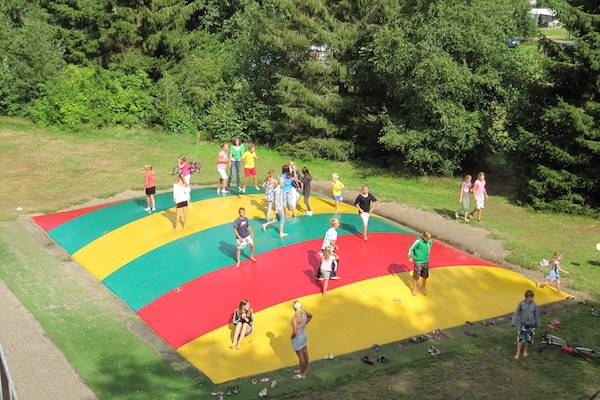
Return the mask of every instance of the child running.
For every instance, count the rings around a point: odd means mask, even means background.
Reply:
[[[474,184],[473,193],[476,204],[475,208],[470,214],[472,217],[476,212],[478,213],[477,222],[482,222],[481,219],[482,218],[485,206],[485,201],[488,197],[488,195],[485,186],[486,186],[485,175],[483,172],[480,172]]]
[[[255,151],[256,146],[253,144],[248,145],[248,151],[244,152],[242,156],[242,159],[244,163],[244,179],[243,186],[241,192],[245,193],[247,181],[248,177],[252,176],[254,179],[254,185],[257,191],[259,188],[256,173],[255,161],[263,160],[259,157],[258,157]]]
[[[262,185],[265,190],[265,195],[264,197],[267,202],[266,218],[268,221],[272,209],[273,211],[274,197],[274,191],[277,184],[277,180],[273,176],[274,170],[269,170],[265,179]]]
[[[370,193],[368,185],[363,185],[361,192],[357,197],[355,201],[355,205],[357,208],[360,216],[363,223],[363,240],[368,240],[368,223],[370,214],[374,211],[375,207],[375,203],[377,200],[374,195]]]
[[[237,249],[236,254],[236,261],[237,259],[236,267],[240,267],[240,258],[241,252],[246,246],[250,246],[250,251],[249,260],[256,262],[254,255],[254,248],[255,248],[253,240],[254,234],[248,220],[245,215],[245,208],[241,207],[243,208],[239,208],[239,217],[234,221],[233,228],[236,238],[236,245]]]
[[[560,262],[562,258],[562,254],[559,252],[555,252],[551,259],[549,260],[549,264],[551,264],[551,269],[549,275],[545,278],[549,281],[543,282],[538,282],[537,287],[539,288],[543,287],[547,285],[552,285],[556,286],[558,295],[562,294],[561,292],[560,273],[562,272],[568,274],[570,273],[560,267]]]
[[[217,189],[217,194],[225,195],[229,193],[227,189],[227,185],[228,179],[226,171],[228,164],[230,160],[228,152],[229,147],[227,143],[222,143],[219,152],[217,156],[217,162],[216,166],[219,178]]]
[[[321,258],[321,262],[319,271],[321,276],[317,279],[322,281],[322,295],[327,297],[327,291],[328,283],[329,279],[332,279],[331,275],[332,271],[336,269],[337,261],[339,257],[335,254],[333,250],[333,246],[330,245],[325,247],[319,254]]]
[[[279,222],[279,232],[280,238],[288,237],[288,234],[284,232],[285,220],[285,202],[282,187],[284,180],[280,177],[273,192],[273,196],[275,209],[275,213],[276,217],[270,221],[266,222],[262,225],[262,230],[266,231],[267,227],[271,225],[277,221]]]
[[[180,171],[180,173],[184,178],[185,181],[187,185],[190,185],[191,169],[190,165],[187,161],[186,159],[187,158],[182,155],[180,155],[178,159],[178,167]]]
[[[177,232],[180,221],[182,225],[182,230],[186,228],[187,222],[187,212],[188,204],[190,200],[190,187],[185,181],[184,177],[180,174],[178,177],[177,181],[173,186],[173,195],[174,201],[176,208],[176,215],[174,227],[174,232]]]
[[[470,218],[469,216],[470,200],[470,193],[472,189],[472,179],[471,175],[466,175],[461,185],[460,192],[459,200],[459,204],[461,204],[461,209],[455,212],[455,218],[458,220],[461,214],[464,216],[464,221],[468,222]]]
[[[301,180],[303,192],[303,196],[306,209],[306,215],[310,216],[314,215],[309,201],[310,200],[312,176],[311,176],[307,167],[302,167],[302,173],[303,175]]]
[[[338,238],[337,229],[339,228],[340,224],[339,220],[333,217],[330,221],[330,228],[326,232],[321,248],[322,252],[326,247],[331,246],[334,251],[339,249],[337,242],[337,236]],[[341,279],[337,276],[337,272],[339,268],[339,256],[336,260],[337,262],[335,266],[331,269],[330,279],[336,280],[337,279]],[[321,279],[321,273],[320,268],[317,274],[317,279]]]
[[[145,180],[145,191],[147,203],[147,208],[146,206],[145,211],[150,212],[155,212],[155,195],[156,191],[155,184],[155,174],[153,170],[153,166],[150,164],[145,164],[144,168],[146,173],[144,174]]]
[[[511,324],[514,327],[518,322],[519,326],[516,343],[516,353],[513,359],[518,360],[520,357],[521,349],[523,346],[523,357],[528,357],[528,345],[533,344],[533,340],[535,333],[535,329],[538,325],[539,320],[537,304],[534,301],[534,292],[531,290],[527,290],[524,294],[525,299],[519,302],[513,315]]]
[[[333,175],[332,173],[332,178],[331,187],[333,199],[335,202],[335,206],[336,212],[339,211],[339,202],[343,200],[342,191],[345,186],[344,185],[339,179],[339,174],[335,173]]]
[[[416,288],[418,280],[422,278],[421,290],[426,296],[428,293],[426,289],[426,283],[429,276],[428,269],[429,271],[429,257],[432,244],[431,235],[429,232],[424,232],[422,236],[417,239],[410,247],[408,253],[408,257],[409,261],[414,261],[413,280],[411,286],[411,292],[413,296],[416,296]]]

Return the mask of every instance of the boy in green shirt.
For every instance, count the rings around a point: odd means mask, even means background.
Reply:
[[[429,276],[428,270],[429,268],[429,255],[432,244],[431,235],[429,232],[424,232],[422,236],[417,239],[411,246],[408,252],[408,257],[409,261],[414,261],[413,280],[411,286],[411,292],[413,296],[416,296],[416,289],[417,281],[422,278],[421,290],[426,296],[428,293],[426,289],[426,282]]]

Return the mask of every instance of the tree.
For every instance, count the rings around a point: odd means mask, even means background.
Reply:
[[[553,4],[559,13],[559,18],[577,39],[575,46],[563,46],[546,39],[539,44],[550,60],[546,66],[548,81],[534,86],[522,103],[524,112],[515,120],[512,127],[515,143],[513,155],[517,161],[525,182],[520,193],[523,201],[539,209],[576,213],[589,213],[600,208],[600,30],[600,5],[588,2],[583,10],[561,1]]]

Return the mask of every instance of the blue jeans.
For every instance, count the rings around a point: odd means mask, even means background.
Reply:
[[[228,187],[231,187],[232,182],[233,172],[235,169],[236,173],[237,186],[240,187],[240,177],[241,161],[236,161],[232,160],[231,163],[230,168],[230,172],[228,182]]]

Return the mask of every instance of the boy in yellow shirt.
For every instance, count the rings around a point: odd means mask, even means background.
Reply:
[[[332,181],[331,185],[333,198],[335,202],[336,212],[339,211],[339,202],[343,200],[342,191],[345,186],[344,185],[340,180],[339,182],[339,174],[335,173],[333,174],[332,175]]]
[[[255,145],[251,143],[248,147],[248,151],[244,152],[242,156],[242,160],[244,164],[244,179],[242,191],[240,192],[245,193],[246,186],[247,180],[249,176],[254,176],[254,183],[256,190],[259,190],[256,172],[255,161],[262,160],[260,157],[258,157],[255,151]]]

